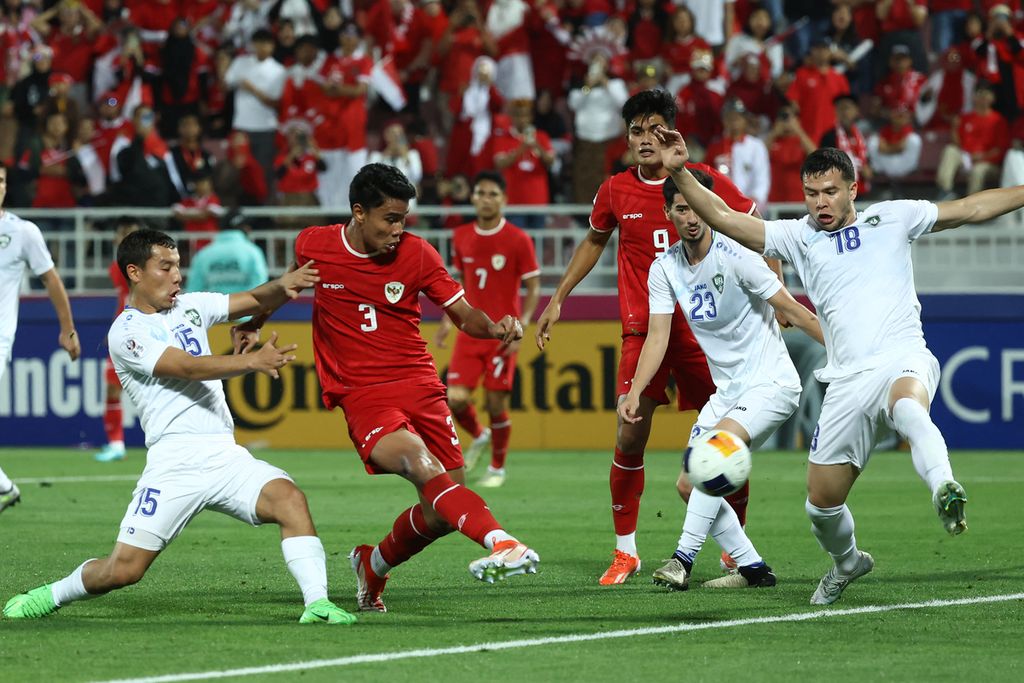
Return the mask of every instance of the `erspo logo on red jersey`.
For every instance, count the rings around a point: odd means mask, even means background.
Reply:
[[[627,214],[622,214],[622,220],[641,219],[644,217],[643,213],[631,213]]]

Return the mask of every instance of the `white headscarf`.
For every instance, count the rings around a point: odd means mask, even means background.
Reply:
[[[493,77],[496,71],[496,62],[488,56],[480,56],[473,62],[471,80],[463,95],[461,115],[462,120],[469,120],[472,137],[470,152],[474,156],[480,153],[491,134],[490,89],[493,83]],[[481,66],[488,66],[492,76],[491,82],[481,81],[478,76]]]

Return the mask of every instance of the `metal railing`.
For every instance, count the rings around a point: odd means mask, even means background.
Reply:
[[[926,236],[917,242],[912,251],[918,291],[925,293],[958,292],[1024,292],[1024,215],[1020,212],[989,223]],[[70,291],[82,294],[106,294],[110,292],[108,269],[113,257],[114,220],[128,214],[169,232],[181,245],[186,276],[190,255],[198,241],[211,239],[214,233],[174,230],[170,209],[120,208],[32,209],[12,209],[15,214],[38,223]],[[543,292],[550,293],[557,284],[579,241],[585,236],[591,206],[587,204],[508,207],[505,215],[545,214],[548,227],[531,231],[541,268]],[[271,275],[283,273],[291,261],[297,229],[279,225],[327,224],[347,220],[347,216],[318,207],[246,207],[243,214],[259,226],[250,235],[266,254]],[[430,241],[450,264],[453,232],[440,226],[450,215],[472,220],[472,207],[419,206],[408,229]],[[615,234],[609,246],[577,291],[601,294],[616,292]],[[804,204],[776,204],[764,211],[769,219],[804,215]],[[790,270],[786,277],[797,290],[800,286]]]

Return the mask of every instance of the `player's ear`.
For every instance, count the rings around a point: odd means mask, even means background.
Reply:
[[[853,201],[856,199],[858,192],[858,184],[856,180],[851,183],[850,188],[850,200]]]

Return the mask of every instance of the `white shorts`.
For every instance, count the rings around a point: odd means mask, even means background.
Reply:
[[[938,360],[928,351],[924,349],[899,358],[883,366],[834,381],[827,387],[818,423],[812,438],[808,459],[813,464],[828,465],[850,463],[862,471],[866,465],[871,451],[880,435],[879,429],[894,429],[888,407],[891,385],[901,377],[914,377],[923,383],[932,401],[938,387],[940,372]]]
[[[789,387],[770,382],[765,384],[757,385],[744,392],[739,400],[727,404],[715,393],[701,410],[691,431],[690,441],[705,432],[714,428],[723,419],[728,418],[740,424],[751,437],[751,450],[759,448],[798,408],[801,389],[798,385]]]
[[[148,450],[146,467],[138,482],[120,527],[118,542],[149,550],[160,551],[172,541],[198,513],[205,509],[218,511],[255,526],[261,523],[256,515],[256,504],[263,487],[274,479],[292,480],[285,471],[255,458],[243,447],[236,444],[231,436],[205,436],[201,442],[191,439],[162,439]]]

